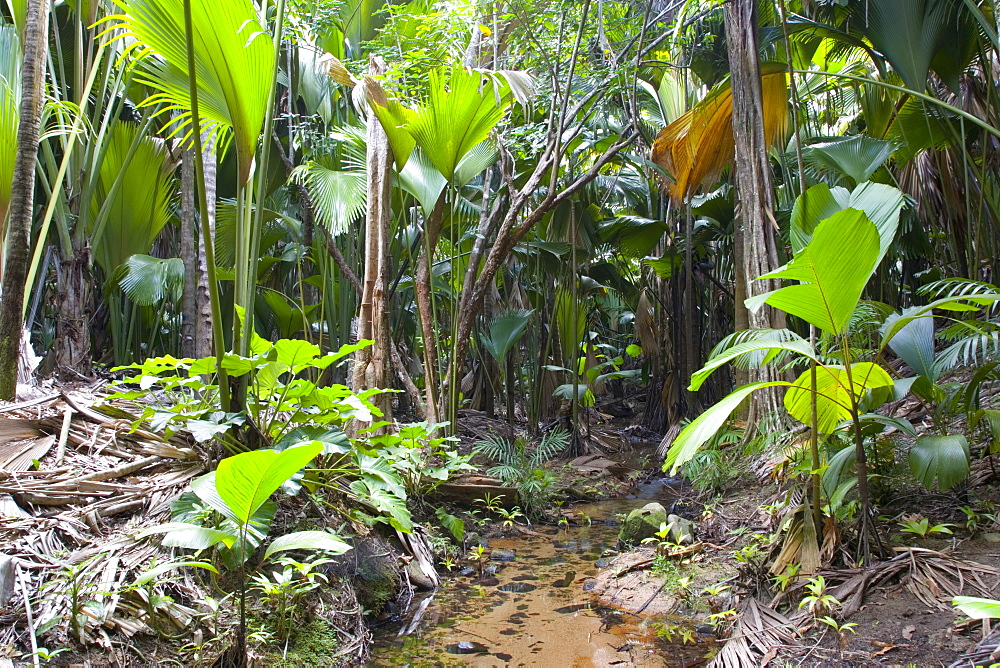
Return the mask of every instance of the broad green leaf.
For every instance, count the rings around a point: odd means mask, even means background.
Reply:
[[[815,351],[808,341],[802,340],[783,341],[778,339],[770,339],[764,338],[744,342],[726,349],[724,353],[709,360],[703,368],[693,374],[689,388],[690,391],[697,391],[714,371],[736,358],[751,352],[760,351],[778,352],[783,350],[796,353],[812,360],[817,360]],[[772,356],[768,355],[765,361]]]
[[[368,484],[373,478],[352,481],[349,487],[351,491],[358,500],[374,508],[379,512],[386,515],[390,524],[400,531],[407,533],[411,531],[413,527],[410,512],[403,499],[381,488],[373,487]]]
[[[214,0],[192,3],[192,20],[194,36],[195,64],[202,130],[214,136],[222,150],[230,133],[237,152],[240,183],[246,183],[250,176],[252,161],[262,128],[274,66],[274,44],[261,25],[256,7],[250,0]],[[134,48],[152,51],[142,61],[138,82],[150,86],[156,93],[143,103],[149,105],[164,102],[171,108],[182,113],[174,119],[180,132],[186,132],[190,125],[190,100],[183,4],[177,0],[114,0],[124,13],[109,18],[112,28],[122,28],[121,37],[137,40]]]
[[[860,400],[866,390],[881,387],[891,387],[892,379],[884,369],[873,363],[854,363],[851,368],[851,382],[848,382],[847,368],[839,365],[818,365],[816,370],[817,426],[820,432],[826,434],[831,433],[837,429],[841,422],[850,418],[853,404],[851,395],[853,386],[854,401]],[[791,415],[804,424],[809,425],[811,421],[811,370],[806,369],[796,380],[785,394],[784,405]]]
[[[929,316],[912,320],[898,331],[896,335],[888,342],[889,347],[915,372],[926,377],[932,382],[936,382],[939,373],[935,365],[934,324],[933,317]],[[894,313],[887,318],[884,326],[891,328],[894,322],[903,316]],[[903,311],[904,316],[915,308],[911,308]]]
[[[254,513],[281,485],[322,451],[323,445],[314,444],[285,450],[279,453],[272,450],[261,450],[243,453],[223,459],[217,468],[215,484],[219,495],[242,524],[247,524]]]
[[[855,184],[862,184],[889,159],[895,148],[894,142],[859,134],[807,146],[802,151],[806,164],[822,175],[832,173],[838,177],[845,176]]]
[[[173,175],[176,165],[163,141],[152,137],[140,136],[141,129],[137,124],[117,123],[109,136],[98,173],[92,199],[87,205],[90,209],[89,233],[95,259],[108,276],[114,274],[117,280],[130,277],[124,284],[137,288],[134,273],[144,271],[138,266],[116,271],[132,257],[150,252],[154,241],[171,217],[171,195],[176,187]],[[149,260],[160,264],[158,274],[153,280],[165,282],[172,278],[173,287],[183,289],[183,277],[177,275],[177,262]],[[150,296],[138,288],[135,292],[140,300]],[[153,267],[145,267],[147,274]]]
[[[799,317],[829,334],[838,334],[844,332],[863,290],[874,270],[879,251],[879,240],[876,228],[862,212],[849,209],[838,213],[819,224],[810,243],[787,266],[760,278],[785,278],[802,281],[802,284],[787,286],[762,296],[761,300],[792,315]],[[755,308],[757,300],[747,300],[747,307]]]
[[[199,561],[184,561],[180,562],[173,562],[162,564],[144,572],[131,584],[136,587],[141,586],[157,578],[164,573],[180,568],[188,567],[201,568],[212,572],[218,574],[218,570],[212,565],[208,563]]]
[[[672,475],[695,455],[700,447],[713,437],[743,401],[755,391],[766,387],[787,386],[792,384],[784,381],[772,381],[745,385],[738,388],[704,412],[684,428],[669,448],[663,467],[664,471],[670,469]]]
[[[323,531],[302,531],[284,535],[275,539],[268,547],[263,557],[264,561],[277,552],[293,550],[320,550],[338,554],[342,554],[350,550],[351,546],[333,534]]]
[[[964,596],[957,596],[952,599],[952,603],[957,607],[966,615],[972,619],[1000,619],[1000,600],[996,600]]]
[[[385,489],[401,499],[406,499],[406,491],[403,482],[398,473],[393,467],[389,460],[384,457],[373,457],[357,451],[355,458],[358,468],[369,487]]]
[[[465,533],[465,524],[463,520],[447,512],[446,508],[438,507],[435,511],[436,516],[442,524],[452,535],[456,541],[463,541]]]
[[[320,356],[320,350],[318,346],[302,340],[281,339],[275,342],[276,362],[287,365],[295,374],[306,368]]]
[[[171,522],[151,527],[139,533],[137,537],[144,537],[157,534],[166,534],[162,540],[161,544],[166,547],[180,547],[198,550],[206,549],[220,543],[231,548],[238,537],[232,533],[185,522]]]
[[[815,185],[797,198],[793,207],[789,235],[793,251],[796,255],[811,241],[814,230],[819,223],[848,208],[862,211],[877,228],[879,236],[879,260],[884,256],[896,235],[900,213],[905,203],[905,196],[898,188],[878,183],[864,182],[852,192],[840,187],[831,188],[823,183]]]
[[[372,94],[372,83],[366,82],[367,89],[370,105],[376,117],[386,133],[398,171],[403,170],[413,151],[416,142],[407,127],[417,114],[394,100],[386,100],[384,92],[380,87],[376,90],[382,94]]]
[[[303,425],[289,432],[275,445],[275,449],[279,451],[298,446],[314,444],[323,444],[323,454],[344,454],[350,452],[351,448],[350,440],[342,430],[312,425]]]
[[[442,193],[447,185],[447,180],[433,165],[422,150],[414,150],[406,164],[399,172],[399,182],[404,190],[416,197],[421,206],[425,217],[430,217]]]
[[[911,472],[925,488],[930,489],[936,480],[940,491],[946,491],[964,480],[968,475],[970,467],[970,453],[968,443],[965,436],[956,434],[940,436],[922,436],[917,438],[910,450],[909,459]]]

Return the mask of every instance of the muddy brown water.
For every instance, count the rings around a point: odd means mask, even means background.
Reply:
[[[711,639],[693,633],[693,621],[681,617],[643,616],[601,605],[589,587],[613,554],[620,515],[653,499],[670,500],[670,485],[657,481],[641,488],[637,499],[622,499],[574,507],[574,511],[590,516],[592,524],[565,528],[533,527],[541,535],[491,538],[487,554],[494,549],[511,550],[516,556],[512,562],[489,561],[496,571],[495,575],[448,573],[439,591],[414,599],[407,613],[399,622],[376,628],[372,666],[532,666],[575,667],[605,666],[626,667],[694,666],[702,664],[711,650]],[[686,644],[671,643],[656,634],[663,624],[691,629]]]

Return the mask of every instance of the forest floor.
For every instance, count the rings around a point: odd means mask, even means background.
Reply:
[[[786,518],[779,509],[796,494],[792,480],[771,474],[740,478],[718,495],[694,492],[686,483],[667,481],[673,510],[697,522],[697,547],[658,564],[653,547],[643,546],[613,558],[596,580],[603,604],[633,616],[682,615],[704,630],[712,615],[734,608],[741,615],[717,626],[718,641],[702,642],[708,654],[720,648],[729,665],[877,666],[975,665],[956,663],[989,633],[981,622],[969,622],[949,604],[953,594],[996,597],[1000,591],[1000,525],[983,510],[978,527],[969,527],[961,506],[1000,508],[999,455],[975,460],[969,481],[959,492],[930,493],[918,488],[895,468],[883,473],[879,501],[885,540],[896,556],[863,569],[853,568],[849,530],[833,542],[828,565],[819,572],[826,581],[825,593],[840,599],[831,611],[842,631],[819,622],[798,606],[807,578],[800,578],[776,596],[767,566],[782,546],[768,541]],[[170,502],[204,469],[204,455],[184,436],[163,439],[91,408],[92,395],[67,391],[0,408],[0,554],[14,557],[18,564],[0,582],[8,600],[0,603],[0,666],[31,666],[33,651],[40,665],[81,666],[210,665],[222,648],[209,637],[224,637],[233,624],[204,606],[206,596],[219,603],[218,592],[206,592],[186,572],[173,580],[172,597],[154,601],[129,585],[158,551],[154,545],[131,538],[144,527],[168,519]],[[566,459],[547,468],[556,475],[563,504],[555,516],[580,527],[590,519],[574,504],[618,498],[639,508],[646,501],[628,498],[640,482],[663,478],[649,447],[635,445],[650,435],[610,420],[589,429],[603,456],[574,467]],[[352,588],[330,588],[316,604],[320,609],[360,611],[338,617],[337,662],[366,662],[369,636]],[[952,536],[921,538],[900,532],[899,521],[917,516],[952,525]],[[464,451],[485,434],[503,429],[503,423],[469,412],[462,421]],[[294,500],[283,504],[275,522],[290,527],[317,514],[311,503]],[[690,640],[662,623],[656,634],[677,646]],[[261,665],[314,665],[292,651],[283,659]],[[698,666],[709,658],[672,660],[667,649],[664,665]],[[73,631],[71,612],[76,611],[82,630]],[[557,527],[536,527],[541,540]],[[471,500],[449,502],[456,512]],[[378,552],[385,544],[375,542],[368,550]]]
[[[693,616],[697,622],[709,621],[710,614],[731,606],[743,613],[736,623],[719,625],[721,639],[755,632],[743,626],[748,596],[777,613],[776,623],[788,623],[795,632],[771,644],[730,649],[752,665],[793,666],[959,666],[990,665],[1000,661],[1000,652],[984,664],[962,660],[991,632],[989,625],[968,619],[949,603],[954,595],[1000,597],[1000,525],[993,519],[973,533],[966,528],[966,515],[958,509],[972,497],[984,508],[1000,506],[1000,494],[987,459],[975,463],[972,479],[982,481],[959,494],[935,494],[894,479],[895,494],[880,505],[883,537],[894,557],[865,569],[855,569],[846,535],[831,563],[818,571],[827,583],[823,593],[843,598],[828,611],[842,630],[827,625],[797,607],[809,578],[801,576],[790,583],[787,593],[776,592],[775,579],[766,569],[781,548],[780,540],[756,551],[754,536],[772,536],[783,519],[773,511],[779,501],[789,496],[789,485],[772,481],[762,484],[746,481],[711,498],[696,494],[686,500],[692,519],[699,515],[697,553],[676,561],[682,575],[692,579],[678,589],[677,570],[656,574],[654,548],[643,546],[619,555],[598,580],[602,601],[631,612],[645,606],[644,614],[665,610]],[[949,523],[954,533],[922,538],[899,531],[898,519],[928,517],[932,524]],[[1000,641],[995,631],[983,644],[990,653]],[[720,584],[729,589],[718,595],[705,594]],[[860,573],[869,573],[871,582],[858,583]],[[993,465],[1000,467],[1000,457],[994,455]]]

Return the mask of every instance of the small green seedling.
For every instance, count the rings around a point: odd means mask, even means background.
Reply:
[[[926,539],[933,534],[946,534],[950,535],[954,533],[950,528],[954,524],[946,523],[938,524],[932,526],[927,518],[921,517],[901,521],[899,524],[902,533],[911,533],[917,535],[922,539]]]

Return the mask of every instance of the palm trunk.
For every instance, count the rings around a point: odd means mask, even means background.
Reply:
[[[192,357],[196,355],[197,304],[196,279],[198,264],[198,251],[195,216],[195,194],[196,190],[193,154],[192,150],[183,150],[181,160],[181,208],[180,253],[184,266],[184,282],[182,302],[181,353],[183,357]]]
[[[359,317],[358,338],[372,340],[374,345],[358,351],[355,356],[351,387],[355,392],[375,388],[386,388],[389,380],[389,367],[392,357],[388,300],[390,276],[391,194],[392,156],[386,133],[372,112],[367,123],[367,186],[368,190],[365,241],[365,270]],[[375,403],[383,411],[383,419],[391,420],[391,403],[389,394],[382,394],[375,398]],[[375,77],[384,73],[385,66],[381,58],[370,59],[370,74]]]
[[[210,293],[205,238],[198,234],[196,291],[197,299],[197,310],[195,332],[195,357],[199,358],[213,355],[213,317]],[[208,215],[208,228],[214,237],[215,231],[216,196],[217,188],[217,161],[213,142],[205,142],[203,154],[203,168],[204,186]]]
[[[13,177],[7,241],[2,282],[2,301],[0,305],[0,399],[13,400],[16,394],[18,360],[23,324],[24,294],[28,267],[35,178],[34,173],[39,141],[47,47],[50,2],[46,0],[29,0],[27,4],[23,51],[21,108],[17,137],[18,142]]]
[[[735,178],[739,208],[735,234],[735,247],[737,252],[736,281],[736,323],[751,328],[781,328],[785,326],[783,314],[766,305],[753,312],[747,310],[743,300],[780,287],[775,280],[754,280],[779,266],[776,246],[773,189],[763,125],[761,84],[757,42],[756,0],[732,0],[725,5],[725,24],[730,58],[735,152]],[[781,402],[775,387],[753,394],[748,425],[752,430],[758,419],[768,414],[781,414]],[[750,371],[750,382],[777,380],[777,373],[770,367]]]
[[[424,347],[424,357],[425,401],[428,421],[432,424],[439,422],[441,396],[438,381],[438,363],[432,290],[432,278],[433,256],[437,244],[446,198],[443,191],[430,215],[425,221],[422,248],[419,255],[415,280],[415,292],[418,309],[418,314]]]
[[[78,247],[73,243],[72,257],[59,259],[57,277],[56,340],[54,346],[54,367],[59,377],[71,380],[78,380],[91,374],[91,348],[90,325],[91,309],[93,302],[91,290],[91,256],[89,246]]]

